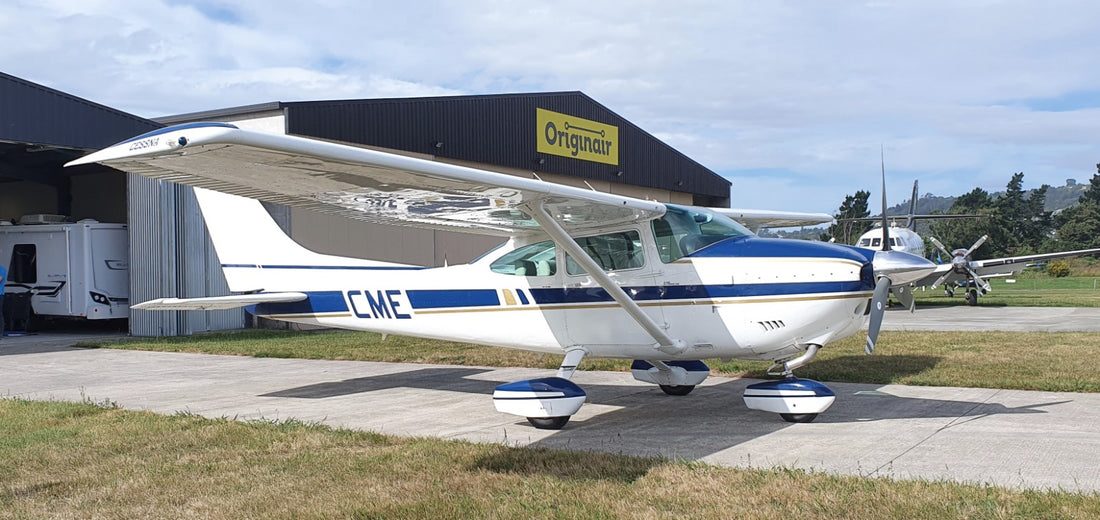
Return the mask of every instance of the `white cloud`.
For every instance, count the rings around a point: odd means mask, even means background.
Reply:
[[[879,147],[884,147],[892,201],[907,198],[913,177],[921,178],[922,190],[953,196],[974,188],[1001,189],[1014,171],[1024,171],[1028,186],[1089,178],[1100,156],[1098,107],[1075,107],[1054,113],[1027,109],[1029,99],[1055,100],[1074,92],[1100,91],[1099,40],[1100,5],[1084,1],[1041,3],[1005,0],[951,4],[919,2],[798,2],[694,1],[675,3],[644,1],[526,3],[483,0],[464,2],[345,2],[332,0],[274,6],[269,2],[184,2],[151,0],[137,4],[106,0],[39,2],[17,1],[0,6],[0,62],[6,72],[139,115],[153,116],[281,100],[294,100],[580,90],[703,164],[738,181],[735,204],[754,188],[753,206],[833,212],[845,195],[863,188],[878,192]]]

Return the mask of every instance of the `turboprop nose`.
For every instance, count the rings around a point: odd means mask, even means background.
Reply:
[[[936,265],[927,259],[898,250],[876,251],[872,262],[875,278],[888,277],[892,285],[904,285],[915,282],[925,277],[936,269]]]

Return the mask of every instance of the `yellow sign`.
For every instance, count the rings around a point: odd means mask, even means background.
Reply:
[[[618,165],[618,127],[543,109],[536,107],[538,134],[537,152],[614,165]]]

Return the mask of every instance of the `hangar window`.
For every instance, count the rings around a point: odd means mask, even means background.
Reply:
[[[520,276],[548,276],[556,274],[556,249],[553,241],[546,241],[521,247],[501,257],[490,265],[490,269],[496,273]]]

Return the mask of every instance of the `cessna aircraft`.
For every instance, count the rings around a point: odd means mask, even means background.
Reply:
[[[866,351],[874,348],[890,286],[905,286],[930,274],[936,266],[924,258],[889,249],[873,251],[834,244],[760,238],[726,215],[778,219],[784,214],[681,206],[644,200],[306,138],[246,131],[226,123],[192,123],[165,128],[127,140],[68,164],[100,163],[131,173],[196,186],[197,198],[232,295],[195,298],[160,298],[133,306],[144,310],[203,310],[253,306],[257,316],[306,324],[467,342],[564,355],[556,376],[499,385],[492,396],[497,410],[523,417],[537,428],[561,429],[584,402],[587,394],[569,379],[584,356],[633,359],[634,378],[657,385],[668,395],[686,395],[710,374],[702,358],[735,358],[774,361],[771,372],[783,379],[750,385],[743,394],[747,407],[774,412],[791,422],[809,422],[831,405],[836,395],[820,382],[795,378],[791,372],[812,360],[822,346],[857,333],[870,313]],[[493,234],[509,238],[503,246],[468,264],[431,268],[317,254],[300,246],[281,231],[256,199],[326,211],[368,221]]]
[[[935,237],[929,236],[929,240],[951,261],[939,265],[933,273],[913,283],[912,287],[930,286],[933,290],[942,285],[947,296],[953,296],[956,287],[965,288],[967,303],[971,306],[978,305],[978,297],[990,291],[991,287],[986,278],[1011,276],[1026,268],[1029,264],[1043,260],[1100,253],[1100,248],[971,261],[971,254],[987,240],[988,236],[983,235],[968,249],[949,250]],[[924,239],[916,232],[916,220],[922,219],[965,218],[981,218],[985,215],[917,215],[918,183],[914,181],[912,198],[904,227],[892,225],[887,230],[888,238],[884,237],[882,229],[873,229],[863,234],[856,242],[856,246],[872,250],[880,250],[884,241],[889,246],[923,257],[925,249]],[[912,309],[912,298],[904,295],[905,288],[895,288],[894,292],[902,303]],[[879,218],[849,219],[850,221],[879,220]]]

